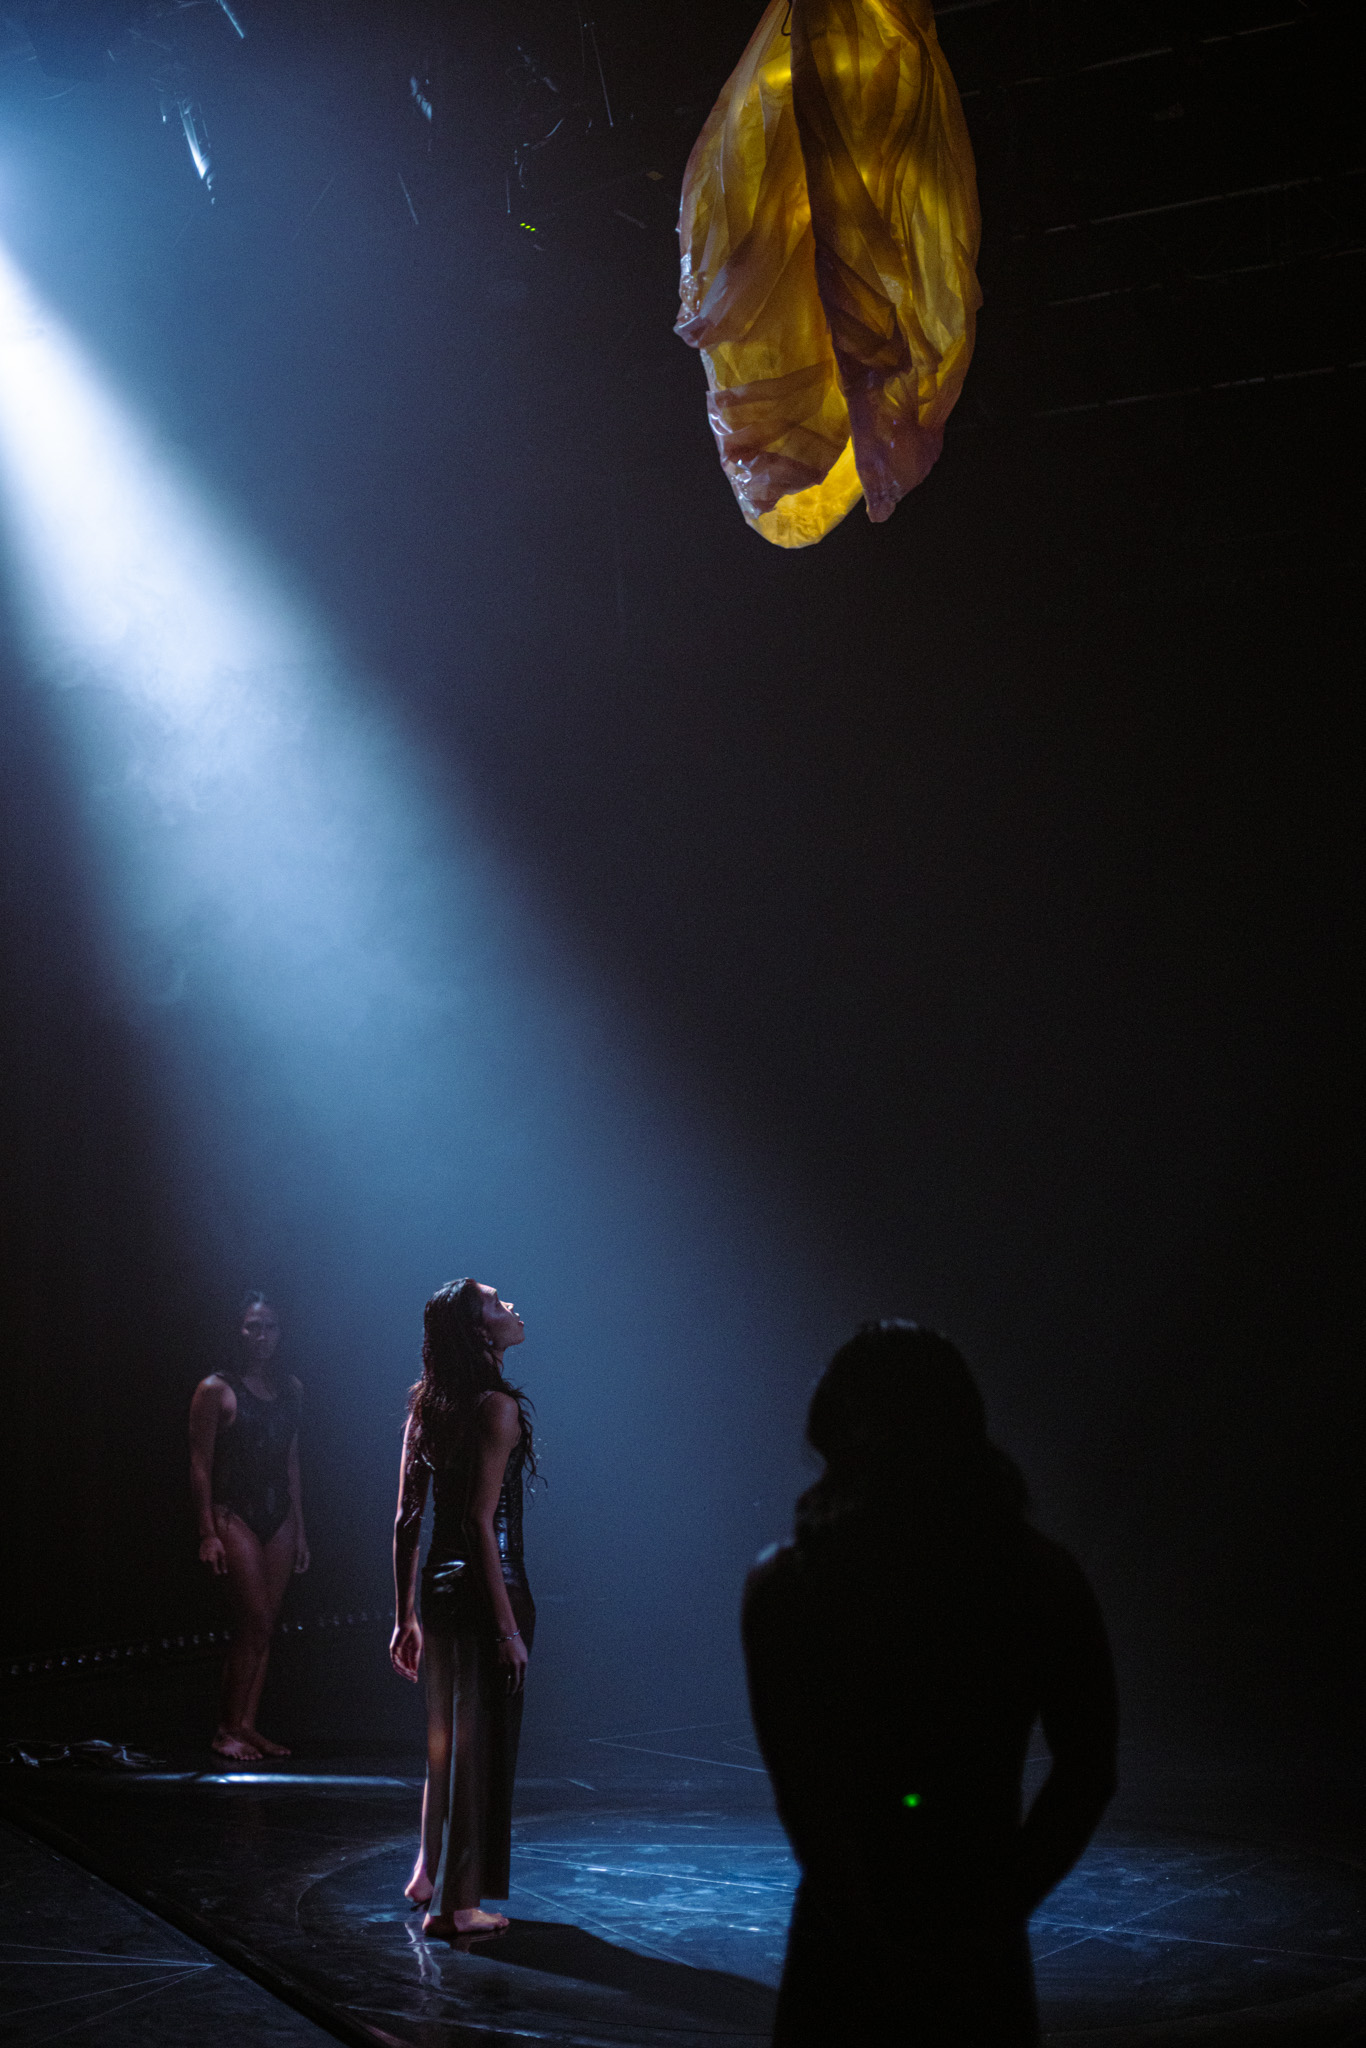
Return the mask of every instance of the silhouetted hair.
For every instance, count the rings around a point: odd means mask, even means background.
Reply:
[[[251,1309],[268,1306],[274,1307],[274,1303],[264,1291],[257,1289],[248,1289],[242,1297],[238,1309],[239,1323]]]
[[[467,1277],[441,1287],[425,1304],[421,1377],[410,1390],[408,1409],[414,1428],[416,1453],[433,1471],[451,1460],[469,1430],[481,1394],[492,1390],[510,1395],[518,1405],[521,1466],[529,1478],[537,1471],[532,1428],[532,1406],[523,1391],[505,1379],[483,1324],[482,1299],[475,1279]]]
[[[943,1334],[897,1318],[867,1323],[834,1356],[814,1391],[808,1414],[807,1440],[826,1461],[826,1474],[798,1500],[798,1536],[860,1512],[875,1512],[903,1521],[980,1519],[1018,1521],[1027,1509],[1027,1489],[1016,1465],[988,1439],[985,1405],[972,1374],[957,1347]]]

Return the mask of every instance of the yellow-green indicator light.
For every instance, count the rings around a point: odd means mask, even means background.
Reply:
[[[913,1793],[909,1793],[903,1796],[903,1804],[908,1808],[915,1808],[919,1806],[921,1802],[920,1795]]]

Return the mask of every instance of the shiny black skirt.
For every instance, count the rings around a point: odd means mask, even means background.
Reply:
[[[433,1561],[430,1557],[422,1569],[420,1584],[420,1613],[423,1629],[451,1634],[478,1629],[491,1637],[496,1631],[488,1593],[477,1563],[461,1558]],[[504,1563],[504,1581],[517,1625],[528,1642],[523,1614],[528,1614],[534,1627],[535,1609],[521,1564]]]
[[[509,1696],[497,1657],[496,1630],[487,1592],[471,1563],[457,1560],[423,1568],[421,1587],[421,1619],[425,1636],[444,1638],[449,1646],[454,1691],[451,1778],[443,1805],[449,1822],[439,1878],[439,1892],[457,1865],[473,1874],[479,1898],[506,1899],[509,1887],[512,1804],[523,1708],[523,1692]],[[514,1618],[529,1652],[534,1641],[536,1610],[523,1573],[505,1573],[505,1583]]]

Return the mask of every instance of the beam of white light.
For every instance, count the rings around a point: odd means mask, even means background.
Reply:
[[[438,789],[310,619],[183,474],[178,455],[132,418],[0,250],[0,493],[14,610],[66,735],[99,883],[108,977],[156,1065],[155,1122],[191,1246],[210,1240],[233,1264],[341,1263],[359,1289],[364,1259],[410,1270],[413,1291],[503,1249],[496,1268],[507,1274],[518,1165],[536,1155],[539,1215],[522,1216],[522,1250],[574,1196],[568,1119],[634,1124],[628,1057],[604,1075],[601,1020],[584,1022],[585,989],[462,825],[456,791]],[[619,1197],[604,1183],[603,1220]]]
[[[434,944],[431,901],[413,919],[411,876],[430,870],[416,777],[398,794],[394,743],[337,688],[335,662],[319,635],[183,478],[170,453],[129,422],[72,341],[46,313],[0,250],[0,444],[17,603],[37,666],[82,715],[78,718],[110,888],[143,997],[176,1000],[195,965],[228,981],[213,992],[254,1024],[287,1033],[303,1051],[342,1041],[382,1008],[392,1015],[419,995],[419,954]],[[394,902],[395,871],[407,861],[411,881]]]
[[[436,787],[300,607],[187,478],[175,453],[134,420],[0,250],[0,499],[13,608],[68,740],[86,835],[98,859],[111,970],[155,1057],[171,1198],[216,1282],[292,1270],[332,1386],[355,1433],[366,1543],[388,1505],[399,1388],[410,1375],[420,1302],[434,1284],[469,1269],[518,1290],[536,1327],[536,1398],[554,1439],[575,1442],[582,1527],[559,1536],[569,1581],[592,1567],[611,1613],[657,1624],[659,1597],[700,1615],[702,1552],[719,1546],[712,1589],[729,1643],[738,1515],[753,1548],[780,1524],[748,1518],[764,1460],[796,1457],[801,1379],[846,1324],[805,1221],[647,1069],[618,1006],[585,981],[463,825],[457,791]],[[652,1547],[673,1557],[684,1587],[647,1594],[639,1564]],[[650,1474],[646,1508],[622,1484],[625,1470]]]
[[[620,1225],[628,1241],[657,1238],[648,1262],[661,1309],[686,1265],[684,1238],[707,1264],[714,1227],[743,1259],[744,1234],[775,1228],[740,1191],[743,1173],[664,1099],[617,1007],[589,985],[462,825],[457,792],[429,787],[428,772],[345,672],[324,634],[183,474],[180,458],[128,412],[0,248],[0,508],[7,526],[13,599],[34,661],[64,713],[101,870],[112,965],[133,1005],[202,1057],[183,1089],[220,1089],[219,1126],[232,1124],[231,1088],[203,1067],[228,1058],[315,1122],[352,1182],[405,1191],[406,1208],[493,1219],[498,1176],[514,1212],[533,1157],[541,1224],[555,1207],[566,1243]],[[207,1098],[199,1104],[201,1154],[223,1142]]]
[[[388,1266],[372,1302],[394,1289],[404,1261],[410,1298],[450,1271],[497,1259],[495,1273],[577,1265],[626,1236],[640,1248],[643,1219],[662,1198],[658,1245],[673,1236],[687,1143],[672,1158],[628,1040],[463,825],[457,791],[439,788],[279,582],[183,475],[176,453],[136,422],[0,250],[0,493],[14,610],[65,732],[99,878],[110,977],[157,1062],[157,1115],[195,1231],[212,1228],[239,1259],[288,1240],[298,1262],[349,1265],[349,1284]],[[639,1265],[642,1295],[668,1289],[652,1251]],[[653,1144],[661,1188],[650,1196],[639,1163]]]

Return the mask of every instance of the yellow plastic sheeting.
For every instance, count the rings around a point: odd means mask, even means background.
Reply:
[[[777,546],[801,547],[821,539],[864,494],[871,519],[884,520],[933,465],[971,358],[980,293],[975,272],[980,230],[973,157],[957,91],[940,47],[927,0],[774,0],[699,135],[685,174],[680,221],[682,277],[678,334],[702,352],[709,384],[708,413],[726,473],[747,521]]]

